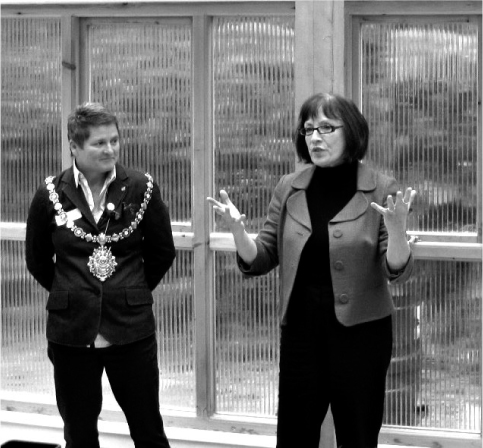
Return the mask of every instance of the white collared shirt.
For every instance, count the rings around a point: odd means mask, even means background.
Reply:
[[[109,186],[116,178],[116,168],[114,167],[112,171],[111,171],[106,178],[103,186],[100,193],[100,199],[98,208],[95,207],[95,202],[91,190],[85,177],[78,169],[74,159],[73,164],[73,170],[76,187],[80,185],[96,223],[98,222],[105,208],[105,202],[106,198],[107,190]]]

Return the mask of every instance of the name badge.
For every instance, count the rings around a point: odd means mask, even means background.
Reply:
[[[66,224],[67,220],[65,215],[63,216],[56,215],[55,218],[57,226],[61,226]]]
[[[75,209],[68,212],[64,212],[60,215],[56,215],[55,217],[56,223],[58,226],[66,225],[68,222],[73,223],[73,221],[82,217],[82,215],[79,209]]]
[[[74,221],[82,217],[82,215],[79,209],[78,210],[77,208],[70,211],[66,212],[67,217],[69,221]]]

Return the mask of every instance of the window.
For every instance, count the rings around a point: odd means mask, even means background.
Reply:
[[[481,203],[481,2],[393,2],[352,1],[338,2],[169,2],[116,6],[34,6],[2,5],[2,221],[1,225],[2,363],[2,400],[21,392],[29,400],[54,408],[52,370],[45,353],[46,292],[32,280],[24,265],[25,220],[30,199],[45,176],[57,173],[71,163],[65,139],[65,119],[72,106],[88,99],[102,102],[119,113],[123,164],[152,173],[170,210],[177,253],[176,262],[155,292],[155,311],[158,322],[161,399],[165,414],[211,417],[210,426],[230,430],[237,420],[250,429],[248,420],[274,423],[277,403],[278,360],[277,271],[257,279],[243,280],[237,269],[232,238],[210,211],[204,199],[224,188],[248,218],[248,231],[255,236],[263,222],[273,190],[280,176],[294,169],[295,161],[291,140],[297,106],[313,91],[343,89],[359,104],[371,127],[371,145],[366,162],[394,175],[402,185],[418,189],[409,231],[420,239],[415,247],[416,273],[410,283],[392,289],[396,305],[394,358],[388,376],[386,434],[404,426],[403,443],[417,445],[430,432],[431,443],[444,438],[446,429],[476,444],[481,441]],[[117,410],[116,402],[106,386],[105,408]],[[253,424],[259,430],[273,435],[274,426]],[[381,444],[395,440],[382,435]]]
[[[361,69],[353,87],[372,133],[367,162],[396,177],[402,188],[412,185],[418,192],[408,229],[423,243],[437,243],[417,256],[415,273],[408,284],[392,288],[396,305],[394,358],[389,371],[385,423],[390,424],[481,432],[481,376],[479,372],[481,347],[481,260],[468,251],[455,252],[450,246],[477,242],[481,219],[481,190],[478,181],[480,143],[478,139],[479,107],[479,72],[481,65],[478,55],[479,27],[477,21],[466,17],[454,17],[441,19],[364,16],[354,19],[354,63]]]
[[[276,410],[278,339],[278,317],[276,311],[277,274],[251,282],[243,280],[236,267],[232,248],[217,247],[217,236],[224,232],[213,222],[212,242],[216,253],[206,244],[200,249],[195,239],[211,230],[200,214],[211,215],[205,196],[225,187],[250,217],[250,227],[255,233],[263,221],[274,186],[282,174],[293,169],[295,160],[290,139],[294,118],[294,11],[287,7],[280,11],[263,5],[261,13],[253,17],[234,7],[235,14],[205,17],[186,15],[186,8],[177,8],[182,14],[154,17],[87,18],[78,20],[80,102],[88,100],[101,102],[118,115],[122,139],[121,164],[150,172],[159,184],[162,196],[169,208],[178,251],[174,265],[155,291],[155,311],[158,323],[161,400],[164,409],[206,413],[227,412],[274,417]],[[2,386],[5,391],[23,391],[37,396],[36,376],[30,375],[28,383],[15,366],[23,365],[23,371],[41,370],[44,399],[54,396],[50,363],[44,354],[46,313],[43,308],[47,293],[36,285],[23,265],[23,236],[20,231],[13,241],[1,241],[10,256],[2,258],[3,272],[16,272],[14,266],[21,265],[22,278],[2,282],[3,294],[13,305],[3,317],[4,344],[2,370]],[[55,117],[44,113],[50,105],[39,102],[38,116],[55,123],[57,140],[48,143],[49,150],[40,157],[41,145],[36,145],[30,153],[33,160],[57,160],[57,166],[36,165],[29,173],[33,180],[31,188],[24,196],[24,214],[16,219],[24,222],[29,202],[44,176],[61,171],[62,151],[60,110]],[[45,29],[44,19],[6,19],[3,29],[8,56],[24,51],[21,40],[11,37],[14,25],[22,29],[19,35],[29,35],[38,28]],[[63,20],[51,19],[56,26],[57,46],[49,53],[53,61],[47,67],[59,67],[62,57]],[[31,123],[30,97],[25,93],[27,107],[14,98],[11,105],[25,111],[25,119],[11,122],[18,135]],[[59,71],[56,85],[48,84],[54,69],[44,70],[46,96],[55,99],[59,111],[62,79]],[[4,94],[16,88],[15,65],[4,58]],[[104,408],[119,410],[106,382]],[[29,59],[17,57],[24,73],[28,73]],[[23,164],[16,168],[4,167],[9,176],[22,172]],[[5,204],[17,213],[17,202],[7,199]],[[32,48],[42,47],[45,41],[32,39]],[[43,123],[37,127],[44,132],[49,128]],[[11,103],[2,102],[5,112]],[[196,322],[195,314],[206,316]],[[18,191],[12,186],[10,196]]]
[[[263,223],[274,188],[282,175],[293,170],[295,162],[291,139],[294,123],[294,17],[215,17],[213,23],[214,155],[214,192],[225,189],[234,203],[248,217],[247,230],[255,234]],[[216,347],[216,412],[275,416],[278,391],[278,352],[279,326],[277,309],[278,271],[256,279],[243,279],[237,267],[234,253],[221,250],[215,253]],[[227,232],[216,221],[215,232]]]
[[[26,221],[29,203],[41,181],[41,176],[57,172],[61,169],[61,63],[61,20],[54,18],[2,18],[2,190],[1,211],[2,221],[8,223],[6,230],[2,227],[1,252],[2,342],[2,389],[20,394],[35,391],[37,395],[47,397],[52,396],[53,387],[52,372],[46,356],[45,329],[46,318],[45,303],[45,293],[27,272],[24,261],[24,229],[17,223]]]

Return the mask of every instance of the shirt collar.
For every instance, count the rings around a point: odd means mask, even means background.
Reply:
[[[84,175],[80,172],[76,165],[75,160],[73,160],[73,171],[76,188],[79,186],[79,180],[81,179],[85,179]],[[104,185],[110,185],[116,178],[116,167],[114,166],[113,170],[110,172],[106,178]]]

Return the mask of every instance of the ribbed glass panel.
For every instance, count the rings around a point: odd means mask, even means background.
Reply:
[[[370,162],[394,175],[403,187],[412,186],[419,192],[409,224],[410,230],[461,232],[476,232],[477,173],[478,81],[478,24],[462,21],[430,23],[369,23],[361,24],[362,111],[368,120],[371,132],[371,143],[368,155]]]
[[[192,94],[191,75],[191,26],[189,22],[173,22],[161,21],[157,23],[146,21],[142,23],[105,22],[88,25],[88,41],[90,88],[90,96],[93,101],[101,102],[117,114],[120,120],[121,142],[121,163],[132,168],[150,172],[160,185],[162,197],[168,204],[172,221],[191,222],[191,100]]]
[[[256,233],[265,219],[269,202],[274,188],[280,177],[294,169],[295,159],[291,137],[295,123],[294,112],[294,17],[214,17],[213,23],[214,150],[215,164],[215,194],[221,189],[226,189],[234,203],[248,217],[247,230]],[[216,231],[226,231],[216,222]]]
[[[45,308],[47,300],[47,292],[36,283],[26,269],[24,260],[25,254],[25,246],[23,242],[1,240],[1,252],[2,358],[1,369],[1,383],[3,391],[49,396],[48,402],[52,401],[54,396],[53,371],[47,356],[47,344],[45,333],[47,314]],[[162,407],[194,410],[195,386],[193,340],[192,252],[178,251],[176,260],[161,283],[154,292],[154,310],[157,322],[158,348],[160,371],[160,398]],[[109,383],[104,381],[104,404],[106,409],[119,409],[110,389]]]
[[[194,410],[195,406],[194,333],[193,286],[193,252],[179,250],[172,268],[168,272],[154,293],[158,338],[158,348],[160,371],[160,398],[162,407],[178,408]]]
[[[2,18],[1,41],[1,123],[1,220],[5,222],[22,222],[26,220],[29,203],[35,191],[45,176],[57,173],[61,170],[61,94],[62,90],[61,77],[61,28],[59,19],[29,18]]]
[[[394,319],[394,333],[395,337],[393,356],[387,379],[386,408],[385,424],[468,431],[479,433],[481,429],[481,274],[481,263],[445,261],[427,261],[421,260],[416,262],[415,271],[409,283],[392,287],[395,304],[397,309]]]
[[[45,308],[47,293],[31,276],[27,271],[25,264],[25,242],[1,240],[1,284],[2,338],[1,386],[3,391],[21,393],[33,393],[37,395],[47,395],[54,397],[53,375],[50,362],[47,357],[47,343],[45,335],[46,321],[46,312]]]
[[[275,415],[277,409],[279,350],[279,321],[276,303],[278,295],[278,270],[265,276],[252,279],[244,279],[238,270],[234,253],[217,252],[215,256],[216,276],[216,389],[217,411],[270,416]]]
[[[215,193],[226,188],[234,204],[248,217],[247,231],[257,233],[263,223],[274,188],[282,175],[294,171],[295,159],[291,138],[295,121],[294,112],[294,17],[214,17],[213,22],[213,56]],[[237,267],[234,254],[217,252],[215,256],[216,338],[216,393],[217,411],[272,416],[276,412],[278,369],[278,319],[276,311],[276,299],[278,291],[278,271],[257,279],[244,280]],[[227,231],[217,221],[215,231]]]

